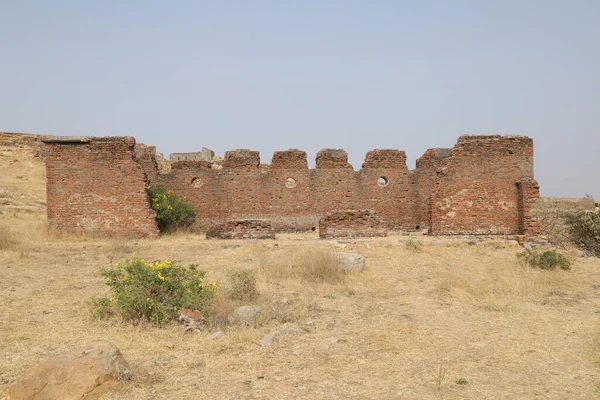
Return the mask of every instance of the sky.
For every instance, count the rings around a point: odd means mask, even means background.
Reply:
[[[320,148],[344,148],[355,169],[359,169],[368,150],[379,148],[405,149],[410,169],[428,147],[452,147],[461,134],[524,134],[535,139],[535,173],[543,196],[573,197],[600,196],[600,0],[468,0],[360,1],[347,0],[231,1],[61,1],[0,0],[0,131],[64,135],[132,135],[140,142],[156,145],[160,153],[196,151],[205,146],[222,156],[227,149],[248,148],[261,151],[261,161],[269,163],[274,151],[298,148],[307,151],[310,166]]]

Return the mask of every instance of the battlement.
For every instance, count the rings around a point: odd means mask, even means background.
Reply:
[[[53,228],[70,231],[91,230],[100,234],[156,235],[157,231],[145,189],[149,185],[161,185],[188,199],[195,207],[198,230],[231,220],[270,220],[275,231],[316,230],[321,217],[346,210],[372,210],[386,223],[381,229],[410,230],[428,228],[432,234],[501,234],[534,233],[536,228],[530,210],[540,190],[533,178],[533,140],[521,135],[462,135],[452,149],[430,148],[417,160],[416,169],[408,171],[405,151],[394,149],[376,149],[368,152],[360,170],[356,171],[348,161],[348,154],[343,149],[322,149],[316,156],[316,167],[309,170],[306,151],[295,149],[274,152],[270,164],[261,164],[259,151],[244,149],[226,151],[223,161],[207,148],[195,153],[172,153],[169,171],[159,167],[165,163],[153,146],[136,144],[133,137],[44,137],[47,156],[48,188],[48,219]]]
[[[291,149],[286,151],[278,151],[274,153],[271,164],[271,169],[283,169],[304,170],[308,169],[307,156],[307,152],[297,149]]]

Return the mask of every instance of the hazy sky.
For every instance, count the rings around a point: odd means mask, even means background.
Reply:
[[[452,147],[461,133],[521,133],[535,138],[535,173],[544,196],[578,197],[590,194],[600,198],[600,0],[356,1],[342,0],[246,1],[34,1],[0,0],[0,130],[61,135],[132,135],[142,142],[156,145],[160,153],[198,150],[204,145],[222,155],[226,149],[245,148],[260,150],[263,162],[270,162],[273,151],[297,147],[307,151],[311,165],[319,148],[345,148],[355,169],[359,169],[367,151],[376,148],[397,148],[407,151],[409,167],[429,147]]]

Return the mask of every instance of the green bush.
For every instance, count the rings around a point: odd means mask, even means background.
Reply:
[[[177,197],[172,190],[167,191],[164,187],[159,185],[159,186],[150,187],[147,191],[151,202],[152,209],[156,211],[156,221],[159,229],[162,233],[175,231],[179,228],[188,227],[192,225],[195,221],[195,213],[192,206],[185,197]]]
[[[533,249],[527,249],[517,254],[517,257],[523,259],[526,264],[546,270],[552,270],[558,267],[564,270],[571,270],[570,262],[567,257],[555,250],[549,250],[539,253]]]
[[[182,308],[186,308],[202,312],[208,309],[217,291],[217,284],[213,282],[207,285],[203,283],[205,272],[198,270],[194,264],[187,267],[177,265],[168,260],[149,263],[142,259],[136,259],[107,268],[101,268],[98,273],[106,279],[106,283],[111,289],[111,297],[92,299],[90,303],[90,310],[94,318],[105,318],[115,314],[120,316],[126,321],[137,322],[141,320],[147,320],[158,326],[177,318],[178,311]]]
[[[579,212],[573,213],[564,214],[564,218],[572,241],[581,248],[598,257],[600,257],[600,213],[596,212]]]
[[[249,268],[241,268],[231,272],[229,276],[231,286],[229,292],[229,297],[234,300],[246,301],[255,300],[258,296],[258,292],[256,286],[256,275],[253,269]]]
[[[90,311],[93,318],[98,319],[106,319],[114,315],[114,310],[111,303],[111,298],[92,298],[89,302]]]

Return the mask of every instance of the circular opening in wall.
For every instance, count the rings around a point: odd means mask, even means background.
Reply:
[[[191,180],[191,186],[195,188],[198,188],[202,187],[203,183],[201,179],[197,177],[196,177]]]
[[[418,231],[420,230],[420,226],[418,224],[415,229]]]
[[[287,178],[285,182],[285,186],[288,188],[293,188],[297,186],[296,180],[290,177],[291,178]]]
[[[387,186],[389,182],[387,178],[383,176],[377,179],[377,183],[379,187],[383,187]]]
[[[316,227],[313,226],[311,229],[314,233],[316,231]]]

